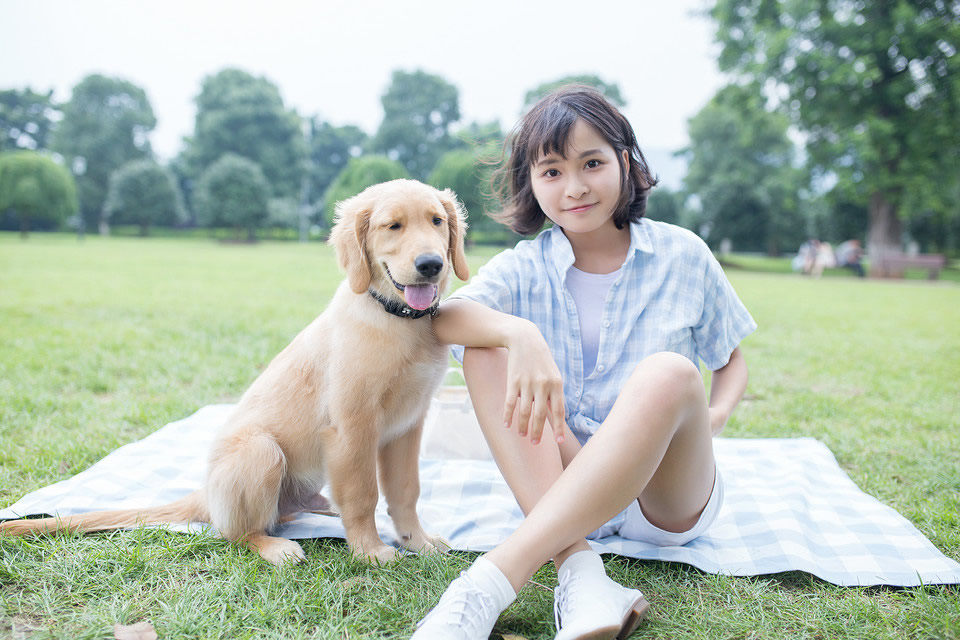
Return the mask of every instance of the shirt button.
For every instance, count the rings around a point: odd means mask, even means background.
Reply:
[[[581,395],[581,391],[579,390],[577,390],[575,395],[579,398]]]
[[[597,369],[599,372],[603,372],[605,368],[604,365],[600,364],[602,365],[598,365]]]
[[[614,286],[618,286],[617,287],[622,283],[620,282],[622,281],[618,280],[614,282]]]
[[[608,320],[606,320],[603,322],[603,326],[606,328],[610,326],[610,321]]]

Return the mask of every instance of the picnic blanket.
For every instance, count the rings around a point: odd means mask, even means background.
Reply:
[[[752,439],[716,438],[715,455],[725,483],[725,502],[718,519],[705,535],[680,547],[657,547],[612,536],[592,542],[596,550],[640,559],[683,562],[710,573],[745,576],[800,570],[841,586],[960,584],[960,564],[942,554],[908,520],[859,489],[840,468],[828,447],[814,439]],[[234,405],[209,405],[182,420],[167,425],[146,438],[122,447],[80,474],[29,494],[0,513],[0,520],[35,514],[67,515],[93,510],[157,505],[172,501],[199,487],[204,477],[208,445]],[[444,407],[442,396],[435,401],[425,438],[424,455],[445,455],[421,459],[421,514],[425,528],[448,539],[457,550],[487,551],[503,540],[521,522],[522,514],[493,461],[475,443],[480,434],[444,422],[460,423],[465,411]],[[339,518],[312,514],[302,514],[276,532],[288,538],[345,537]],[[377,525],[384,540],[397,542],[382,500],[377,513]],[[466,442],[466,457],[453,458],[442,448]]]

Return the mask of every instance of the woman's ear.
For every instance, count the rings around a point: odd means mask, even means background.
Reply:
[[[335,249],[339,264],[346,274],[351,290],[356,294],[365,293],[369,288],[372,276],[366,249],[366,240],[372,208],[371,202],[361,194],[337,203],[335,210],[335,223],[328,241]]]
[[[467,226],[465,210],[452,190],[446,189],[439,193],[440,199],[447,213],[449,234],[448,254],[453,266],[454,272],[461,281],[467,281],[470,276],[465,254],[464,244]]]

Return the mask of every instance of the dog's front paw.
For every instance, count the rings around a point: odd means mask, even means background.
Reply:
[[[361,558],[374,565],[383,565],[391,563],[397,560],[399,556],[398,549],[382,544],[371,548],[363,548],[355,551],[355,556]]]
[[[441,537],[423,533],[420,536],[414,536],[404,537],[402,544],[408,550],[415,553],[420,554],[447,553],[453,548],[448,541]]]
[[[261,557],[271,564],[275,565],[292,564],[304,561],[306,557],[302,548],[297,542],[283,538],[271,538],[270,544],[260,544],[258,551]]]
[[[452,545],[447,540],[440,536],[428,535],[426,537],[427,541],[427,545],[425,545],[425,549],[420,553],[447,553],[452,550]]]

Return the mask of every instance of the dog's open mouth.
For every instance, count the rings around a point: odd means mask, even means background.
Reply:
[[[432,283],[420,284],[409,284],[405,285],[401,284],[395,280],[390,272],[388,267],[384,264],[384,269],[392,283],[403,295],[407,305],[416,310],[424,310],[431,306],[438,295],[438,286]]]

